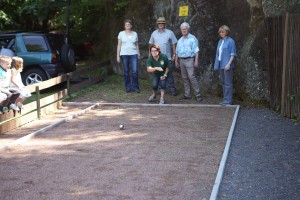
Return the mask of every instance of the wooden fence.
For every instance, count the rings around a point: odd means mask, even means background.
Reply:
[[[300,120],[300,36],[300,15],[291,15],[287,14],[284,16],[270,17],[266,18],[268,39],[269,57],[269,73],[270,103],[272,109],[280,111],[283,116]]]
[[[100,74],[94,72],[102,66],[99,65],[94,65],[94,66],[60,76],[36,84],[30,85],[26,87],[31,93],[35,93],[36,99],[35,101],[24,105],[24,109],[22,109],[20,113],[9,109],[9,112],[0,115],[0,134],[7,132],[27,123],[40,118],[42,116],[50,113],[56,110],[60,107],[62,102],[67,96],[76,91],[87,86],[89,86],[107,78],[107,65],[104,65],[105,69],[104,73]],[[66,88],[44,98],[40,98],[40,91],[51,87],[67,81]],[[84,80],[76,84],[70,84],[72,78],[82,79]]]

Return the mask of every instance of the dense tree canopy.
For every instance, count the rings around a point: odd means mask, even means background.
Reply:
[[[41,32],[57,31],[64,32],[66,29],[66,9],[67,5],[66,0],[0,0],[0,32],[21,31],[43,31]],[[117,18],[119,16],[123,16],[125,10],[132,0],[71,0],[70,27],[70,34],[73,42],[78,43],[86,41],[97,41],[101,32],[104,34],[110,30],[103,29],[112,17]]]

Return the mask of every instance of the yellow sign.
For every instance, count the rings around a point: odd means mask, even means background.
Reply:
[[[179,16],[188,16],[188,6],[180,6],[179,9]]]

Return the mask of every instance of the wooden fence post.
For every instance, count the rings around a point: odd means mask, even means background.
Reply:
[[[108,74],[108,65],[105,65],[105,80],[107,80]]]
[[[67,93],[69,97],[71,95],[70,86],[70,76],[71,75],[67,74]]]
[[[92,84],[91,71],[91,66],[89,66],[88,69],[89,85],[90,87]]]
[[[285,20],[284,34],[283,49],[283,60],[282,77],[282,84],[281,101],[281,115],[285,115],[286,108],[285,103],[286,105],[286,74],[287,56],[287,47],[288,37],[287,39],[288,31],[288,27],[289,15],[290,14],[286,13]]]
[[[37,112],[37,116],[39,120],[41,115],[40,100],[40,95],[39,86],[36,86],[36,98]]]

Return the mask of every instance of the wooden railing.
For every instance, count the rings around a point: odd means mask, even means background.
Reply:
[[[100,64],[90,67],[86,68],[70,73],[66,74],[32,85],[26,86],[26,89],[35,94],[34,96],[36,97],[35,101],[25,104],[23,109],[19,112],[11,110],[3,114],[0,114],[0,134],[7,132],[27,123],[41,118],[41,116],[48,114],[57,110],[61,105],[63,100],[76,91],[87,86],[89,86],[107,78],[107,65],[102,66]],[[52,87],[58,84],[64,83],[65,82],[67,83],[65,88],[51,95],[41,98],[40,92],[45,89]],[[71,81],[73,79],[79,79],[81,78],[85,79],[76,84],[72,84]],[[98,74],[100,73],[93,73],[101,67],[104,67],[104,73]],[[79,77],[83,75],[85,77]]]

